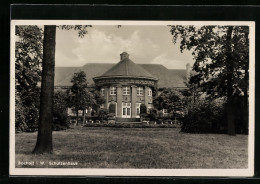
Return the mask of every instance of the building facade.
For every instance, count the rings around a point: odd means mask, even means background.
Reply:
[[[88,87],[92,88],[96,85],[100,90],[101,95],[105,98],[105,102],[101,108],[110,109],[114,109],[113,112],[119,118],[139,118],[141,104],[145,104],[148,110],[153,107],[152,103],[155,96],[160,94],[160,92],[165,88],[183,89],[187,88],[186,83],[190,76],[190,71],[191,69],[190,64],[186,64],[186,69],[169,69],[160,64],[137,64],[129,59],[129,53],[124,52],[120,55],[120,59],[118,63],[88,63],[81,67],[55,67],[55,90],[63,90],[70,89],[71,85],[71,80],[75,72],[85,71],[87,77]],[[90,117],[92,109],[88,109],[86,113]],[[69,115],[76,115],[69,108]],[[167,115],[167,112],[163,113]]]
[[[114,106],[116,117],[121,118],[139,118],[140,112],[140,105],[145,103],[147,109],[152,108],[152,103],[156,88],[158,79],[149,73],[140,66],[135,63],[129,59],[129,53],[123,52],[120,56],[120,61],[114,66],[102,75],[97,77],[93,78],[95,85],[99,87],[101,95],[105,98],[105,103],[102,108],[108,109],[112,108],[109,106]]]

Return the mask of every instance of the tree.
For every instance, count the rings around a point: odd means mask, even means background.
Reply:
[[[56,41],[55,43],[56,35],[56,26],[52,25],[45,25],[44,28],[43,56],[42,67],[41,95],[40,100],[40,109],[39,116],[40,118],[38,128],[38,133],[36,145],[32,153],[38,154],[47,153],[52,153],[53,150],[52,145],[52,129],[53,105],[54,81],[55,57],[55,49]],[[91,26],[85,25],[86,26],[79,25],[74,26],[59,26],[59,28],[68,30],[71,29],[78,30],[79,37],[83,37],[87,32],[86,28]]]
[[[95,99],[93,94],[87,90],[87,83],[86,76],[85,72],[81,71],[77,73],[74,73],[74,75],[71,81],[73,85],[72,86],[70,90],[69,99],[69,103],[71,108],[72,106],[75,110],[77,115],[77,125],[78,123],[78,111],[81,110],[82,110],[83,114],[83,125],[85,121],[85,111],[94,104],[95,104]]]
[[[15,76],[16,86],[15,84],[16,92],[15,96],[16,106],[15,111],[16,119],[15,117],[16,125],[16,129],[20,131],[35,131],[37,128],[37,124],[39,117],[39,98],[40,90],[37,85],[41,78],[42,47],[43,41],[43,30],[36,26],[16,26],[15,33],[16,37],[15,50],[15,58],[16,56],[15,65]]]
[[[93,109],[97,112],[99,109],[101,105],[105,103],[105,98],[101,96],[100,91],[96,89],[93,87],[94,88],[90,89],[90,91],[94,99],[92,105],[92,109]]]
[[[98,112],[97,117],[98,115],[99,120],[102,122],[104,122],[104,120],[107,120],[108,116],[108,110],[106,109],[99,109]]]
[[[53,105],[54,83],[54,79],[55,57],[55,47],[56,41],[55,43],[56,33],[56,26],[44,26],[44,32],[43,53],[42,74],[41,93],[40,102],[40,106],[39,123],[37,140],[36,145],[32,153],[52,153],[53,150],[52,145],[52,132],[53,110]]]
[[[147,106],[144,104],[140,104],[140,117],[142,122],[144,117],[145,119],[147,116]]]
[[[244,92],[245,101],[248,101],[247,92],[248,94],[248,87],[249,45],[248,35],[249,31],[249,27],[245,26],[202,26],[198,27],[192,26],[172,26],[170,31],[173,36],[173,43],[176,43],[177,39],[180,39],[180,50],[191,50],[195,60],[193,68],[196,73],[195,77],[199,80],[200,88],[213,98],[226,96],[227,109],[226,114],[227,118],[228,130],[228,135],[235,135],[235,114],[236,110],[234,104],[234,85],[238,85]],[[245,109],[248,109],[248,105],[245,105]]]
[[[169,113],[173,112],[174,113],[179,110],[180,110],[181,106],[181,101],[182,97],[181,93],[173,89],[167,88],[165,89],[164,89],[160,95],[153,100],[153,104],[156,109],[160,110],[167,109]]]
[[[140,114],[147,114],[147,108],[145,104],[141,104],[140,107]]]
[[[116,104],[111,103],[110,105],[109,103],[109,113],[117,114],[116,113]]]

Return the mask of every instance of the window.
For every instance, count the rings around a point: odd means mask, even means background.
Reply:
[[[131,116],[131,103],[122,103],[122,117],[125,118],[130,118]]]
[[[104,88],[101,88],[100,92],[101,96],[104,96]]]
[[[116,95],[116,87],[110,87],[110,95]]]
[[[130,87],[123,87],[123,95],[130,95]]]
[[[150,87],[148,90],[148,96],[152,96],[152,91]]]
[[[136,103],[136,115],[139,116],[140,114],[140,107],[141,103]]]
[[[139,96],[143,96],[143,88],[142,87],[138,87],[137,90],[137,95]]]

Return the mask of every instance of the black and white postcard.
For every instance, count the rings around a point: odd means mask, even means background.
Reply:
[[[10,175],[62,175],[85,176],[230,176],[241,177],[254,175],[254,142],[255,34],[255,23],[248,21],[142,21],[48,20],[11,20],[10,101]]]

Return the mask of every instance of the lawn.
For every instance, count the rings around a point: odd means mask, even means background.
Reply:
[[[173,169],[198,168],[247,168],[248,162],[248,136],[244,135],[230,136],[222,134],[194,134],[180,133],[178,128],[119,128],[97,127],[78,127],[65,131],[61,131],[53,132],[53,142],[54,154],[35,155],[31,154],[36,142],[37,133],[20,133],[16,134],[16,167],[60,167],[97,168],[169,168]],[[64,166],[58,165],[50,165],[49,162],[68,162],[77,163],[77,165],[68,165]],[[27,161],[33,161],[36,163],[32,166],[26,165],[18,165],[18,162],[25,162]],[[45,164],[40,165],[40,161]]]

